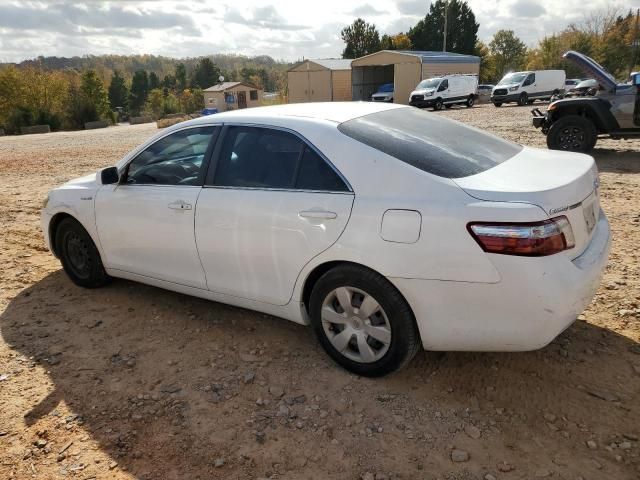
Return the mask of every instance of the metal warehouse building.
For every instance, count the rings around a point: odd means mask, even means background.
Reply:
[[[289,103],[332,101],[352,101],[351,89],[351,59],[316,59],[314,60],[306,60],[295,66],[288,71]]]
[[[394,103],[408,104],[410,94],[421,80],[436,76],[450,74],[479,74],[480,58],[476,56],[459,54],[447,52],[421,51],[397,51],[384,50],[351,61],[351,74],[352,100],[368,100],[371,94],[375,92],[380,85],[387,83],[394,83]]]

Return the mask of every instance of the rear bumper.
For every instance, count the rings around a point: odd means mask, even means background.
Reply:
[[[610,228],[606,216],[602,213],[589,246],[579,257],[572,260],[561,254],[536,258],[490,255],[501,276],[501,281],[493,284],[390,278],[410,304],[416,317],[425,350],[468,351],[527,351],[544,347],[574,322],[576,318],[591,301],[599,286],[606,266],[610,245]]]

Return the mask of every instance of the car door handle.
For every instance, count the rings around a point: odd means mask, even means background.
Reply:
[[[183,201],[184,200],[180,200],[173,202],[168,205],[168,208],[176,210],[190,210],[192,209],[192,205]]]
[[[306,210],[304,211],[300,211],[298,215],[302,218],[323,219],[333,219],[337,218],[337,213],[331,211],[315,210]]]

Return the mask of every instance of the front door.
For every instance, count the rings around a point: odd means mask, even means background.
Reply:
[[[152,144],[133,159],[124,170],[120,184],[103,186],[97,194],[95,202],[96,222],[99,238],[104,254],[104,265],[109,268],[184,285],[205,289],[206,281],[196,248],[194,232],[195,209],[204,178],[204,172],[213,141],[220,127],[206,126],[184,129],[164,137]]]
[[[247,108],[246,92],[239,92],[237,93],[238,103],[238,108],[241,109]]]
[[[297,278],[305,264],[336,242],[348,222],[354,197],[347,184],[328,161],[313,148],[292,133],[274,129],[258,127],[231,126],[225,128],[215,170],[209,177],[198,200],[195,220],[197,245],[206,274],[208,288],[212,291],[279,305],[288,304]]]

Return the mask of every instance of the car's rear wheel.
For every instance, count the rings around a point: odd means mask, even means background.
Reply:
[[[576,115],[568,115],[559,119],[553,123],[549,129],[547,136],[547,145],[549,149],[558,150],[572,151],[584,153],[590,151],[595,145],[597,141],[597,131],[595,125],[588,119],[584,117]]]
[[[90,236],[78,221],[72,218],[65,218],[60,222],[55,232],[55,245],[64,270],[74,283],[85,288],[97,288],[110,282],[111,278],[106,272],[103,266],[100,255]]]
[[[437,98],[439,99],[436,99],[434,104],[433,106],[433,110],[440,111],[438,110],[442,110],[443,106],[443,101],[441,98]]]
[[[468,108],[473,107],[475,100],[473,95],[470,95],[465,103]]]
[[[359,375],[374,377],[385,375],[403,367],[413,358],[420,346],[420,338],[412,311],[398,290],[386,279],[373,271],[354,265],[345,265],[333,269],[323,275],[314,286],[309,303],[309,311],[313,327],[318,338],[325,351],[339,364],[348,370]]]
[[[518,105],[520,106],[524,106],[529,102],[527,93],[523,92],[524,93],[521,93],[518,99]]]

